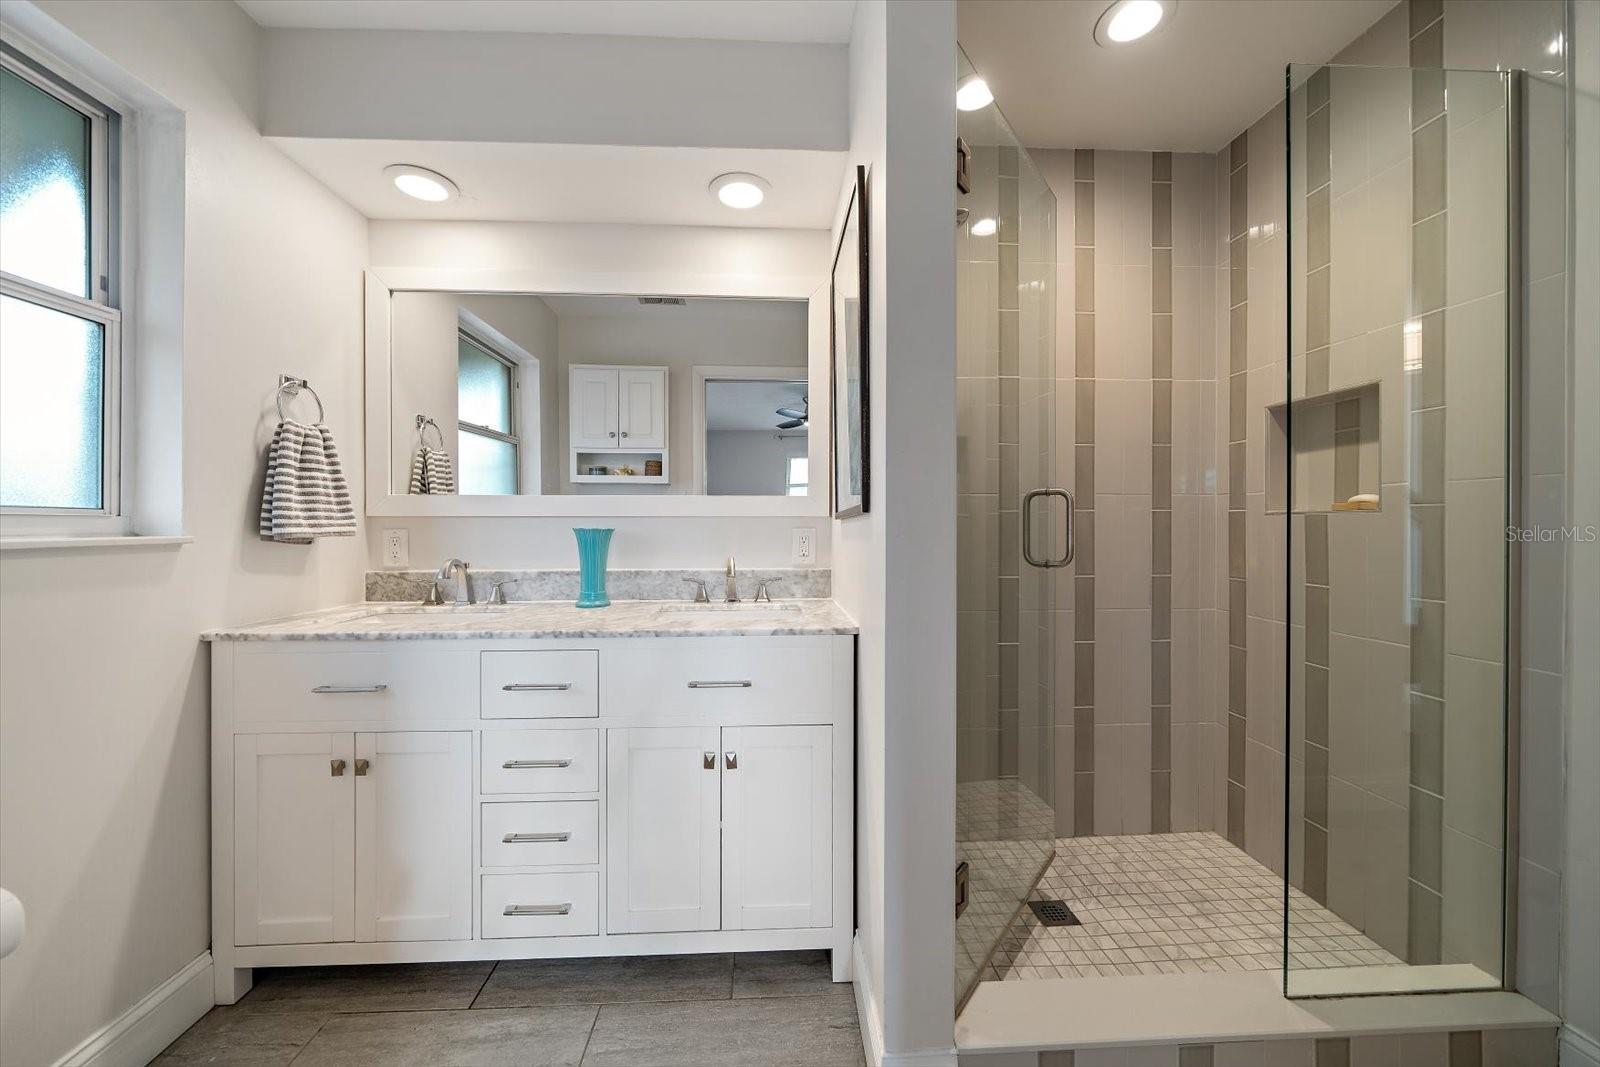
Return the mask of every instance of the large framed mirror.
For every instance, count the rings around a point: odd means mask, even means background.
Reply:
[[[367,273],[367,513],[373,515],[826,515],[828,510],[827,293],[821,280],[764,283],[759,293],[703,284],[695,290],[663,280],[653,285],[533,287],[517,276],[448,278],[434,271]]]

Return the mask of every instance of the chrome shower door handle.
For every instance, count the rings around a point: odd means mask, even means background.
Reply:
[[[1024,495],[1022,506],[1022,555],[1029,565],[1045,569],[1065,567],[1071,563],[1075,553],[1075,501],[1070,491],[1060,488],[1032,489]],[[1034,554],[1032,542],[1032,510],[1034,502],[1041,497],[1059,497],[1066,503],[1065,551],[1059,558],[1040,558]]]

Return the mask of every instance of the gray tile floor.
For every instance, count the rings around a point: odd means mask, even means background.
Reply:
[[[257,970],[255,988],[235,1006],[214,1008],[155,1061],[168,1067],[210,1063],[254,1067],[362,1065],[452,1067],[595,1065],[618,1067],[856,1067],[864,1062],[851,985],[831,982],[826,952],[491,962]]]

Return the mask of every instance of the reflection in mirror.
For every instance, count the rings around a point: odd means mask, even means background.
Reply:
[[[806,380],[777,378],[751,379],[706,378],[704,388],[704,420],[705,490],[708,495],[806,495],[808,486],[808,438],[809,404]]]
[[[390,493],[404,494],[519,495],[808,495],[808,307],[803,300],[398,291],[392,292],[389,409]]]

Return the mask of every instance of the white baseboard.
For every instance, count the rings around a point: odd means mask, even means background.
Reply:
[[[873,991],[870,986],[870,971],[866,964],[861,938],[858,931],[852,942],[852,956],[853,986],[867,1067],[883,1067],[883,1040],[881,1020],[876,1009]]]
[[[866,962],[860,937],[857,933],[852,946],[853,986],[865,1055],[868,1067],[957,1067],[957,1052],[955,1048],[901,1052],[885,1052],[882,1023],[870,983],[871,972]]]
[[[1559,1062],[1561,1067],[1600,1067],[1600,1041],[1589,1035],[1568,1025],[1561,1028],[1560,1035]]]
[[[122,1015],[92,1035],[56,1063],[56,1067],[124,1067],[147,1064],[210,1010],[214,1003],[212,955],[207,950],[158,986]]]

